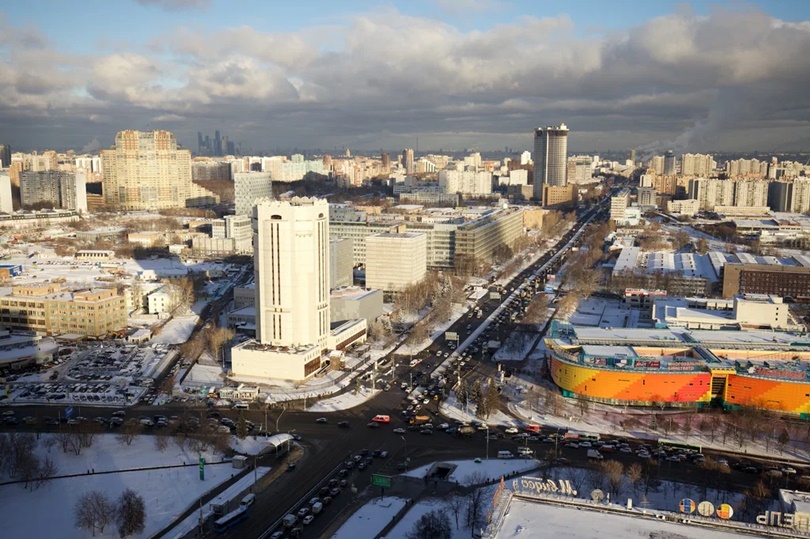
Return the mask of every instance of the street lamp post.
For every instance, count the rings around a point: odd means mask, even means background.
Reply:
[[[282,411],[277,418],[276,423],[276,431],[278,434],[279,430],[279,424],[281,417],[286,410],[286,406],[283,406]]]
[[[487,424],[486,426],[486,460],[488,460],[489,456],[489,429]]]

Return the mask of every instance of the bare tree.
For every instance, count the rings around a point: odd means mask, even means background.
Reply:
[[[642,466],[638,463],[632,463],[626,470],[626,475],[633,489],[634,494],[637,494],[643,475],[643,470]]]
[[[223,327],[212,327],[205,330],[205,336],[206,346],[209,352],[219,361],[220,353],[225,344],[231,340],[235,334],[234,329]]]
[[[607,479],[611,494],[615,497],[619,495],[621,491],[624,474],[624,467],[620,462],[613,460],[608,460],[600,463],[600,466],[604,473]]]
[[[452,530],[449,516],[447,515],[445,511],[441,510],[433,510],[426,513],[421,516],[414,525],[413,529],[405,535],[407,539],[450,539],[452,536]]]
[[[103,493],[99,491],[89,491],[82,495],[77,501],[74,507],[74,515],[76,527],[91,531],[94,537],[97,531],[103,533],[106,526],[115,519],[115,507],[112,501]]]
[[[131,489],[126,489],[121,495],[118,500],[116,510],[116,520],[120,537],[122,538],[143,532],[145,526],[146,512],[144,499],[138,493]]]
[[[128,419],[121,427],[117,436],[117,440],[122,444],[126,444],[128,447],[133,442],[136,435],[141,431],[141,427],[137,419]]]
[[[457,530],[460,529],[459,519],[462,511],[465,506],[465,500],[462,496],[454,494],[447,501],[447,505],[454,516]]]
[[[154,441],[155,449],[160,452],[164,451],[168,448],[169,444],[169,436],[161,435],[154,436]]]
[[[484,500],[484,491],[480,488],[473,488],[466,494],[467,510],[466,525],[473,531],[482,524],[485,515]],[[477,481],[473,482],[467,481],[470,485],[484,483],[483,474],[479,474],[481,475],[480,483]],[[477,471],[476,474],[481,473]]]

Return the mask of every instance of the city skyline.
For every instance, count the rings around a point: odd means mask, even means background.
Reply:
[[[49,148],[94,151],[111,146],[116,132],[129,129],[173,131],[183,148],[198,149],[198,134],[220,130],[242,145],[242,153],[259,153],[270,148],[411,148],[418,137],[421,149],[530,149],[533,128],[566,123],[573,129],[569,150],[638,148],[642,151],[798,151],[810,149],[810,134],[804,114],[809,102],[802,89],[810,76],[810,6],[783,2],[616,2],[608,12],[589,0],[562,7],[490,0],[391,2],[374,7],[355,2],[266,7],[251,1],[237,11],[224,2],[201,0],[144,0],[117,3],[87,2],[81,8],[59,2],[40,0],[24,5],[12,4],[0,10],[0,139],[16,149]],[[92,31],[77,31],[77,25],[92,27]]]

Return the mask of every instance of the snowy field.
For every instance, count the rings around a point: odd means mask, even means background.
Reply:
[[[200,481],[198,466],[154,470],[116,471],[121,470],[197,462],[197,455],[181,450],[172,444],[163,452],[156,451],[153,436],[136,437],[130,446],[119,443],[114,435],[97,435],[91,448],[83,450],[80,455],[64,453],[59,447],[52,447],[49,453],[57,467],[57,475],[84,474],[78,477],[47,480],[38,490],[28,491],[18,484],[0,486],[0,520],[3,524],[2,537],[59,537],[64,539],[85,538],[89,534],[74,527],[73,509],[75,502],[83,493],[93,490],[100,490],[115,499],[127,488],[131,488],[144,497],[147,515],[145,532],[139,537],[149,537],[168,524],[188,507],[201,495],[232,476],[235,471],[229,463],[206,466],[205,481]],[[118,537],[114,527],[109,527],[101,537]],[[45,434],[36,452],[43,455],[48,451],[44,446]],[[219,462],[219,457],[213,457],[214,461]],[[45,511],[33,508],[48,508]],[[87,475],[88,470],[96,472]]]
[[[673,523],[616,514],[577,509],[572,507],[562,507],[514,499],[509,512],[496,539],[548,537],[563,537],[567,539],[595,539],[599,538],[644,539],[722,539],[730,537],[755,537],[755,535],[733,533],[727,529],[708,529],[691,525]]]
[[[476,478],[485,482],[494,481],[503,476],[526,472],[537,468],[542,464],[538,460],[517,458],[511,459],[497,459],[493,454],[488,461],[482,459],[480,463],[473,460],[457,460],[441,461],[458,467],[446,478],[463,486],[469,486],[480,483]],[[435,463],[432,463],[409,471],[401,475],[412,477],[422,478]]]
[[[369,389],[361,388],[360,392],[349,391],[337,396],[322,400],[308,408],[307,411],[312,412],[330,412],[350,409],[363,403],[380,393],[379,389],[373,391]]]
[[[406,504],[406,499],[394,497],[383,497],[374,499],[355,512],[330,539],[351,539],[372,538],[384,528]]]
[[[163,327],[158,335],[151,339],[150,343],[157,344],[181,344],[187,341],[199,319],[198,315],[183,316],[175,317],[166,324]]]
[[[484,422],[481,418],[476,415],[475,410],[475,406],[472,402],[466,407],[462,407],[454,392],[451,392],[445,400],[440,403],[440,413],[444,416],[453,420],[465,422],[480,421]],[[514,426],[523,426],[521,422],[499,410],[496,410],[486,419],[485,423],[491,425]]]

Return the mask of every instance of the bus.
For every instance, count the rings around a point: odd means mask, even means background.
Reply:
[[[658,438],[658,445],[665,449],[679,449],[684,450],[695,453],[702,453],[702,448],[700,445],[692,444],[671,440],[664,439]]]
[[[600,440],[600,435],[596,433],[589,433],[570,430],[565,433],[564,438],[565,440],[595,442]]]
[[[214,530],[220,533],[225,531],[248,517],[248,506],[240,505],[237,509],[221,517],[214,522]]]

